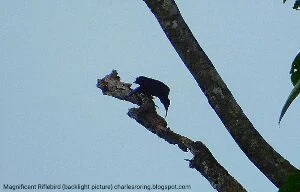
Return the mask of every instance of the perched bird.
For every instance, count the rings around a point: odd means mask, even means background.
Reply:
[[[140,77],[137,77],[134,83],[141,85],[133,91],[130,95],[134,94],[135,93],[142,93],[148,96],[153,96],[158,97],[162,104],[163,104],[166,111],[166,113],[165,117],[167,116],[168,108],[170,104],[170,101],[168,97],[170,91],[169,87],[162,82],[154,79],[142,76],[138,76]]]

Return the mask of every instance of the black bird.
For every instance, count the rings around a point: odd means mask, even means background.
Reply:
[[[148,96],[154,96],[158,97],[162,104],[163,104],[166,111],[166,113],[165,118],[167,115],[168,108],[170,104],[170,101],[168,97],[170,90],[168,86],[162,82],[154,79],[142,76],[138,76],[140,77],[137,77],[134,83],[141,85],[133,91],[130,95],[134,94],[135,93],[142,93]]]

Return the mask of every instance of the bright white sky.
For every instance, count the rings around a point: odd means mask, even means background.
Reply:
[[[194,140],[199,140],[205,143],[219,162],[249,191],[274,191],[278,190],[251,163],[239,149],[207,102],[207,100],[170,44],[153,15],[143,1],[36,1],[30,0],[22,2],[12,0],[2,2],[0,9],[0,87],[1,91],[0,100],[0,151],[2,155],[0,162],[0,172],[1,190],[3,184],[62,184],[190,184],[193,191],[215,191],[197,171],[188,168],[188,163],[183,159],[192,158],[191,154],[183,152],[149,132],[127,116],[127,110],[135,105],[103,95],[96,87],[96,80],[117,69],[123,81],[133,82],[136,77],[142,75],[158,79],[169,85],[171,89],[171,104],[167,119],[169,125],[173,130]],[[299,11],[292,10],[293,0],[283,4],[281,0],[249,1],[177,1],[181,13],[200,44],[206,52],[241,106],[257,129],[272,146],[298,168],[300,161],[299,149],[300,143],[299,117],[300,99],[296,99],[284,117],[280,129],[277,124],[280,111],[292,87],[289,77],[291,62],[300,50],[299,39]],[[159,113],[164,114],[164,109],[158,101]]]

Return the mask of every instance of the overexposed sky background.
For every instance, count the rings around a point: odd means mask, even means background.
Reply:
[[[167,39],[154,16],[143,1],[57,1],[22,1],[2,1],[0,8],[0,128],[0,151],[2,155],[0,162],[0,171],[1,191],[3,184],[61,184],[190,184],[193,191],[215,191],[206,179],[196,171],[189,168],[186,159],[192,157],[190,153],[185,153],[149,132],[127,116],[127,110],[135,105],[103,95],[96,87],[96,81],[116,69],[124,82],[133,82],[136,77],[142,75],[158,79],[166,83],[171,89],[170,97],[171,103],[167,119],[168,125],[176,132],[192,139],[204,142],[219,162],[249,191],[277,191],[276,187],[255,167],[239,149],[207,102],[207,100]],[[299,39],[299,12],[292,9],[294,1],[262,1],[256,0],[243,2],[207,1],[176,1],[179,8],[188,25],[241,106],[256,128],[275,149],[295,166],[299,168],[300,160],[299,150],[300,142],[299,117],[300,99],[296,99],[283,118],[280,129],[277,124],[280,111],[292,88],[289,72],[293,59],[300,50]],[[164,108],[157,101],[159,114],[164,114]]]

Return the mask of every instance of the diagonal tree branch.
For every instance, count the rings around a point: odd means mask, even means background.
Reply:
[[[275,185],[279,188],[287,179],[288,176],[298,170],[273,149],[263,138],[254,127],[246,116],[221,78],[208,57],[198,43],[182,17],[177,6],[173,0],[144,0],[144,1],[150,9],[157,19],[163,30],[180,57],[192,75],[207,98],[209,103],[221,120],[235,141],[253,164]]]
[[[154,102],[149,97],[142,94],[141,93],[128,96],[132,89],[130,88],[131,84],[121,82],[119,77],[116,71],[111,71],[113,72],[102,79],[98,79],[97,87],[101,89],[104,95],[107,95],[139,105],[139,108],[133,108],[128,111],[128,116],[134,119],[145,128],[171,144],[177,145],[184,152],[190,151],[194,155],[193,159],[189,160],[191,168],[194,168],[200,172],[211,184],[217,191],[224,192],[245,192],[246,190],[229,174],[225,168],[220,165],[206,146],[202,142],[198,141],[194,142],[188,138],[174,132],[168,127],[165,119],[158,115],[156,111]]]

